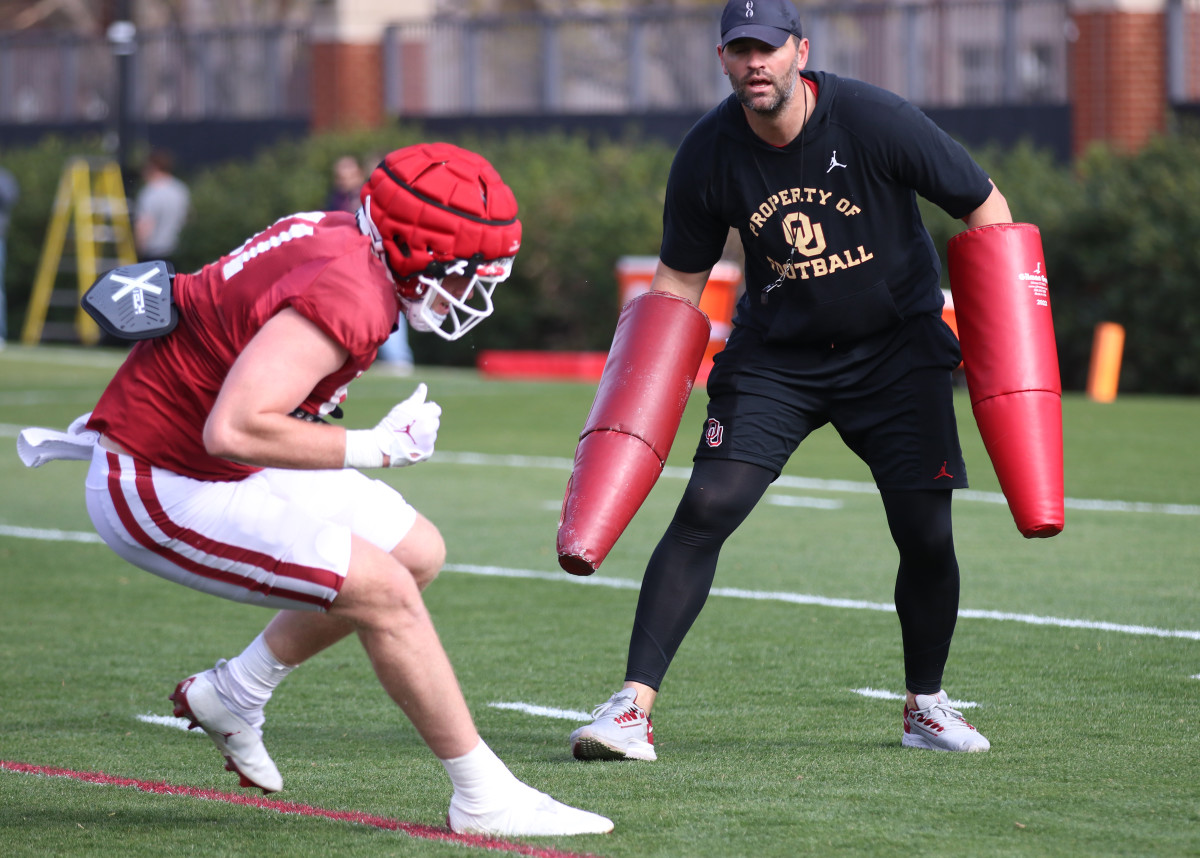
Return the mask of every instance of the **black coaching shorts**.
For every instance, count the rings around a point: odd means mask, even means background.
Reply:
[[[956,338],[940,318],[921,316],[887,334],[843,348],[801,349],[765,343],[760,333],[738,326],[717,358],[708,381],[709,400],[706,423],[694,458],[737,460],[757,464],[779,474],[794,451],[811,432],[830,422],[847,445],[868,465],[880,490],[964,489],[968,484],[958,436],[953,401],[952,372],[961,359]]]

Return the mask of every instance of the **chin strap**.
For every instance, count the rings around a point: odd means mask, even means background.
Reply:
[[[384,260],[382,235],[368,213],[371,196],[368,196],[365,204],[357,210],[355,216],[357,225],[361,233],[369,237],[372,243],[372,251],[382,260]]]

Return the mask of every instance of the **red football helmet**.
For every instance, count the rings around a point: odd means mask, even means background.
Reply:
[[[359,228],[372,238],[372,246],[391,272],[410,324],[417,330],[432,331],[449,340],[457,339],[493,312],[492,292],[509,274],[522,237],[515,196],[489,162],[478,154],[447,143],[418,144],[393,151],[374,169],[361,191],[362,208],[358,212]]]

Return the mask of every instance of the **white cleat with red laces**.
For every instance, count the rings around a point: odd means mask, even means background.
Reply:
[[[175,703],[174,716],[190,720],[189,730],[200,726],[214,743],[226,761],[226,769],[240,775],[240,786],[260,789],[265,793],[281,791],[283,784],[281,775],[265,749],[260,731],[230,709],[220,696],[211,679],[216,669],[194,675],[180,682],[169,699]]]
[[[593,723],[579,728],[571,734],[570,739],[573,756],[581,760],[615,760],[626,759],[652,761],[656,760],[652,723],[648,713],[636,705],[636,688],[626,688],[617,692],[605,703],[592,711]]]
[[[962,713],[952,707],[947,694],[943,690],[934,695],[915,695],[916,709],[910,709],[906,703],[904,708],[902,746],[956,752],[984,752],[989,750],[991,743],[963,718]]]

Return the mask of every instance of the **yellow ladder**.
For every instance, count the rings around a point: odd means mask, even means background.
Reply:
[[[21,338],[22,344],[33,345],[47,339],[75,341],[92,346],[100,340],[100,329],[81,307],[80,300],[100,274],[120,265],[134,264],[137,260],[120,167],[112,160],[78,157],[67,162],[58,186],[45,242],[43,246]],[[77,275],[75,289],[57,288],[58,275],[73,268]],[[70,321],[47,321],[47,313],[52,308],[73,308]],[[68,234],[73,234],[74,242],[68,242]]]

